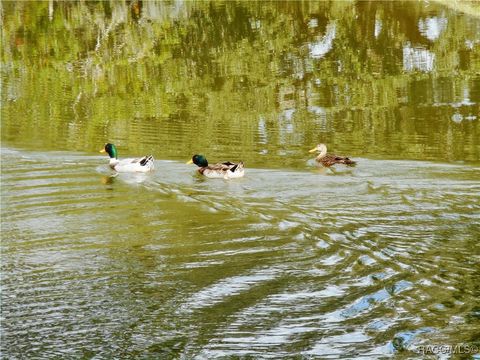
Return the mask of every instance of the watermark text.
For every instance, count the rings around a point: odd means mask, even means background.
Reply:
[[[441,344],[429,344],[425,345],[418,345],[411,348],[414,352],[420,353],[424,355],[429,355],[452,354],[478,354],[480,351],[480,347],[476,345],[466,344],[457,344],[453,345]]]

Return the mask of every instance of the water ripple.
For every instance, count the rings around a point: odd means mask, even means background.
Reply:
[[[102,157],[65,153],[25,153],[19,161],[16,150],[2,151],[2,161],[9,167],[2,180],[2,342],[8,354],[36,355],[41,351],[54,357],[109,356],[113,348],[127,353],[174,354],[188,358],[222,358],[234,356],[280,358],[296,353],[309,357],[339,357],[378,358],[390,356],[421,341],[424,334],[450,332],[467,325],[475,313],[477,252],[480,189],[477,172],[466,166],[448,166],[448,176],[438,164],[424,163],[421,171],[409,162],[372,161],[353,172],[330,174],[301,171],[250,169],[242,181],[204,180],[195,175],[194,170],[178,162],[157,160],[157,172],[146,175],[112,176]]]

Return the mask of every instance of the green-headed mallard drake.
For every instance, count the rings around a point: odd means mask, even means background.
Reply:
[[[226,162],[209,165],[207,160],[205,156],[196,154],[186,164],[190,164],[194,163],[199,167],[198,172],[203,175],[209,178],[222,178],[226,179],[244,177],[244,166],[243,162],[235,163],[230,162]]]
[[[107,152],[110,157],[109,166],[114,170],[118,172],[146,172],[154,170],[154,159],[152,155],[148,155],[141,158],[131,158],[119,160],[117,158],[117,150],[114,144],[108,143],[99,151],[103,153]]]
[[[325,144],[319,144],[314,148],[308,151],[311,153],[319,151],[319,155],[315,158],[316,162],[324,166],[328,167],[337,164],[355,165],[357,163],[347,157],[340,156],[333,154],[327,154],[327,148]]]

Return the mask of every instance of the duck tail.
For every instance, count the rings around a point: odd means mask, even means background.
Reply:
[[[244,164],[243,161],[238,162],[240,163],[235,164],[235,166],[233,166],[233,167],[229,169],[232,172],[239,171],[243,169],[244,168]]]
[[[349,165],[355,165],[356,163],[356,162],[352,160],[347,157],[344,160],[344,164]]]
[[[149,167],[153,167],[154,161],[154,159],[152,155],[150,155],[143,157],[140,161],[140,165],[143,166]]]

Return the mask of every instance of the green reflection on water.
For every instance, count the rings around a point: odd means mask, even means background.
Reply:
[[[434,3],[394,2],[113,2],[2,2],[3,23],[2,40],[2,139],[14,145],[43,149],[95,150],[107,140],[118,143],[127,153],[152,152],[159,158],[188,158],[194,152],[205,152],[211,158],[241,158],[253,166],[294,166],[305,157],[305,150],[320,141],[327,143],[331,149],[357,157],[367,157],[479,161],[480,41],[478,19]]]

